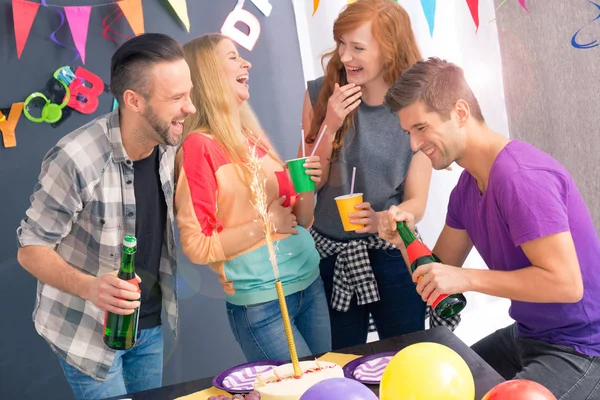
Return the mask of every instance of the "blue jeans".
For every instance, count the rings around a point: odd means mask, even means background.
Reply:
[[[236,340],[240,345],[245,356],[248,361],[267,360],[291,360],[288,347],[278,300],[253,305],[241,306],[234,305],[228,302],[226,304],[230,326]],[[328,310],[322,281],[319,277],[308,287],[302,291],[285,296],[297,353],[299,358],[326,352],[331,351],[331,339]]]
[[[600,357],[584,355],[567,346],[548,343],[533,339],[520,336],[516,334],[515,323],[493,333],[471,346],[474,351],[507,380],[514,379],[525,379],[537,382],[549,389],[558,400],[587,400],[600,399]]]
[[[141,330],[138,335],[138,339],[133,347],[127,350],[117,351],[113,362],[105,381],[96,380],[67,363],[63,358],[59,356],[59,361],[77,400],[96,400],[129,394],[162,386],[163,352],[162,326],[157,326],[153,328]]]
[[[380,297],[380,301],[358,306],[356,296],[353,297],[349,311],[341,312],[333,309],[329,310],[331,325],[333,350],[339,349],[366,343],[369,325],[369,313],[373,317],[380,340],[425,329],[424,328],[425,312],[426,305],[416,291],[415,285],[399,250],[368,250],[369,257],[377,284]],[[321,276],[323,280],[328,303],[331,303],[333,286],[334,266],[338,256],[334,255],[321,260],[320,265]]]

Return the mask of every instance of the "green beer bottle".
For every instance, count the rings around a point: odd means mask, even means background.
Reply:
[[[131,348],[135,343],[138,329],[139,311],[139,306],[134,312],[128,315],[121,315],[106,311],[105,315],[104,330],[104,341],[107,346],[116,350],[125,350]],[[135,273],[134,258],[137,246],[137,239],[133,236],[129,235],[124,237],[123,244],[121,267],[118,273],[118,278],[127,281],[139,288]]]
[[[406,246],[411,270],[413,272],[421,265],[432,263],[441,263],[441,260],[426,247],[422,242],[418,240],[404,222],[397,222],[397,230]],[[432,303],[432,307],[438,315],[444,318],[449,318],[461,312],[465,307],[467,302],[465,296],[459,293],[450,295],[442,294]]]

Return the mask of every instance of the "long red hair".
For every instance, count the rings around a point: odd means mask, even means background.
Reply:
[[[384,80],[390,87],[402,73],[406,69],[423,58],[422,57],[414,36],[409,15],[403,7],[391,0],[358,0],[345,7],[334,22],[333,31],[336,48],[332,51],[323,55],[321,59],[323,66],[328,58],[323,84],[316,101],[312,108],[313,113],[310,131],[306,138],[307,144],[315,141],[326,115],[328,101],[333,92],[336,81],[341,86],[348,84],[344,67],[339,54],[340,38],[347,33],[370,21],[372,22],[372,34],[379,45],[381,53],[384,59]],[[346,117],[344,122],[337,132],[333,145],[333,158],[337,155],[341,146],[343,137],[354,124],[356,109]]]

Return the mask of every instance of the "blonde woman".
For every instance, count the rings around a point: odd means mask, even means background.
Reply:
[[[198,111],[185,122],[183,143],[177,157],[177,190],[175,201],[182,248],[189,259],[195,264],[208,264],[219,277],[224,288],[228,318],[233,333],[249,361],[268,359],[287,360],[289,355],[275,288],[275,278],[264,236],[263,223],[252,206],[251,169],[247,167],[253,151],[259,156],[261,182],[265,180],[269,223],[273,229],[280,279],[283,285],[299,357],[329,351],[331,347],[328,309],[323,284],[319,275],[319,258],[313,239],[306,229],[313,220],[314,192],[296,194],[282,162],[274,150],[247,102],[249,96],[248,81],[251,64],[241,57],[232,41],[225,36],[214,34],[197,38],[184,45],[185,58],[190,67],[194,87],[190,98]],[[321,169],[318,156],[308,158],[306,165],[316,184],[320,183]]]

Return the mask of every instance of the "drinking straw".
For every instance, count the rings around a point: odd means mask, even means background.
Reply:
[[[351,182],[350,194],[353,194],[354,187],[356,174],[356,167],[353,167],[352,177]]]
[[[327,127],[327,125],[324,125],[319,137],[315,145],[311,154],[311,156],[315,156],[314,155],[319,144],[321,140],[324,135],[325,131]]]

